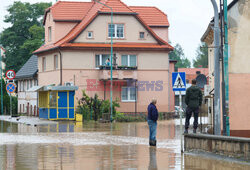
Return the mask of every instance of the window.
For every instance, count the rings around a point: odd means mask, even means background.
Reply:
[[[91,39],[92,37],[93,39],[93,32],[92,31],[88,31],[87,36],[87,38]]]
[[[23,91],[25,91],[26,83],[26,81],[23,81]]]
[[[42,70],[43,72],[46,71],[46,58],[44,56],[42,59]]]
[[[29,80],[27,80],[27,84],[26,88],[28,91],[29,87]]]
[[[124,24],[109,24],[108,29],[108,30],[109,37],[110,39],[113,32],[113,36],[111,37],[116,38],[124,38]]]
[[[140,32],[139,35],[140,39],[144,39],[145,37],[145,33],[144,32]]]
[[[34,87],[33,86],[33,82],[34,81],[30,80],[30,88]]]
[[[110,55],[111,54],[100,54],[95,56],[96,67],[103,66],[107,65],[107,60],[109,59],[110,60]],[[116,64],[116,54],[113,54],[113,65]],[[109,64],[110,67],[111,60]]]
[[[54,55],[54,70],[58,69],[58,55]]]
[[[48,27],[48,40],[50,43],[52,36],[52,32],[51,27]]]
[[[121,65],[124,66],[134,67],[137,66],[137,62],[136,59],[137,61],[136,57],[137,59],[136,55],[122,55],[122,61]]]
[[[57,106],[57,92],[50,92],[49,98],[50,102],[49,103],[50,107],[56,108]]]
[[[122,94],[121,98],[123,102],[132,101],[136,101],[136,91],[135,87],[122,87],[122,91],[121,96]]]

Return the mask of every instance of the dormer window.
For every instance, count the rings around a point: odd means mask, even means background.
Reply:
[[[108,29],[108,36],[110,39],[113,32],[113,36],[111,37],[116,38],[124,38],[124,24],[109,24]]]
[[[88,39],[92,39],[93,37],[93,32],[92,31],[88,31],[87,36]]]

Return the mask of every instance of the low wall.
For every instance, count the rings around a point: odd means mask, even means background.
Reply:
[[[231,137],[225,136],[208,135],[204,134],[185,134],[184,137],[184,148],[186,152],[199,151],[208,152],[235,158],[249,161],[250,159],[250,138]]]

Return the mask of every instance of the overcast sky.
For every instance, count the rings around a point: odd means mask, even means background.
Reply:
[[[161,10],[168,15],[168,18],[170,23],[169,38],[173,45],[179,43],[183,47],[186,58],[187,56],[191,61],[195,58],[196,54],[196,50],[200,42],[200,39],[207,27],[209,22],[213,16],[213,8],[210,0],[121,0],[129,6],[156,6]],[[3,21],[4,17],[7,13],[6,12],[7,7],[12,4],[16,0],[0,0],[1,3],[0,8],[0,33],[4,28],[9,27]],[[56,0],[21,0],[19,1],[32,3],[41,2],[51,2],[55,4]],[[67,0],[70,1],[91,1],[89,0]],[[228,0],[229,4],[232,0]]]

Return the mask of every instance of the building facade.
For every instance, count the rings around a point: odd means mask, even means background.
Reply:
[[[168,33],[169,23],[166,14],[154,7],[130,7],[119,0],[101,0],[101,2],[113,8],[113,26],[111,23],[110,9],[94,1],[90,2],[73,2],[59,1],[47,10],[44,17],[45,37],[45,44],[34,52],[38,57],[38,74],[39,86],[52,84],[59,85],[74,85],[80,87],[76,94],[76,99],[81,99],[83,89],[88,95],[93,96],[96,94],[102,99],[110,99],[110,85],[111,73],[110,68],[111,60],[111,35],[113,39],[113,99],[118,101],[121,104],[117,111],[134,113],[137,112],[147,112],[147,106],[154,97],[158,100],[157,106],[160,112],[167,112],[173,110],[174,106],[174,94],[171,87],[171,76],[174,69],[175,61],[169,61],[168,54],[174,48],[168,44]]]
[[[0,69],[1,67],[3,71],[5,68],[5,63],[2,61],[5,56],[5,50],[0,44],[0,53],[2,58],[1,59],[1,64],[0,62],[1,66]],[[2,71],[2,76],[4,74]]]
[[[250,131],[250,123],[249,125],[250,117],[249,113],[250,107],[248,98],[250,89],[249,85],[250,81],[250,69],[249,65],[250,61],[250,56],[249,58],[250,50],[249,46],[250,40],[250,32],[249,28],[250,24],[250,2],[247,0],[234,0],[228,7],[228,27],[229,49],[229,100],[229,109],[230,127],[230,131],[232,136],[245,136],[249,137]],[[211,22],[202,38],[202,41],[207,43],[210,48],[208,49],[209,55],[209,82],[213,90],[214,84],[214,78],[213,74],[214,68],[214,61],[213,36],[213,22]]]
[[[37,56],[33,55],[16,74],[16,78],[15,79],[17,82],[18,86],[17,90],[18,94],[18,113],[26,114],[29,116],[38,116],[37,99],[37,92],[33,92],[35,91],[31,90],[32,88],[33,87],[38,85],[37,73],[38,69],[37,65],[38,59],[37,61]]]

